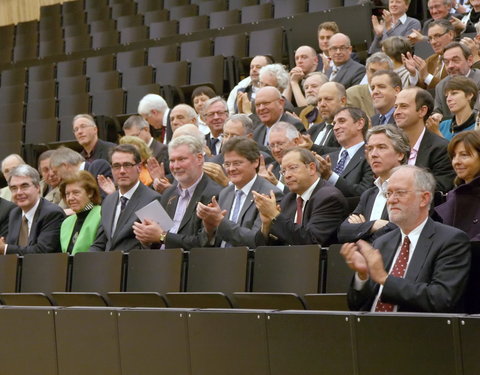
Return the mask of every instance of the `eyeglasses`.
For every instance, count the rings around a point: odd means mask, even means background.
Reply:
[[[73,132],[76,133],[80,131],[81,130],[85,129],[89,127],[94,127],[94,125],[88,124],[81,124],[78,126],[73,128]]]
[[[246,162],[244,161],[235,161],[231,162],[227,162],[223,163],[224,170],[225,169],[227,169],[231,167],[236,168],[237,168],[244,164]]]
[[[276,143],[270,143],[268,146],[268,148],[272,150],[276,148],[278,149],[282,149],[287,143],[288,142],[280,142]]]
[[[280,170],[281,174],[285,176],[287,172],[289,172],[293,173],[297,171],[300,167],[300,165],[298,164],[294,164],[290,165],[285,168],[283,168]],[[305,164],[306,166],[306,163],[302,163]]]
[[[216,114],[219,117],[223,117],[227,115],[228,111],[218,111],[216,112],[210,112],[205,114],[205,117],[210,119],[215,117]]]
[[[384,192],[384,194],[385,198],[389,199],[390,198],[396,198],[401,199],[407,196],[408,193],[413,192],[421,192],[421,190],[398,190],[394,191],[390,191]]]
[[[349,49],[351,47],[347,46],[338,46],[336,47],[334,46],[330,47],[327,49],[332,52],[343,52]]]
[[[127,163],[121,163],[123,164],[117,163],[111,165],[113,166],[111,166],[113,170],[118,171],[123,167],[124,170],[130,170],[137,165],[139,164],[135,163],[131,163],[125,162]]]
[[[280,100],[280,98],[270,101],[266,102],[262,102],[258,103],[259,102],[255,102],[255,106],[256,108],[260,108],[263,104],[264,107],[266,107],[275,102],[276,101]]]
[[[449,32],[447,31],[449,30],[445,31],[444,33],[440,34],[435,34],[431,36],[428,36],[428,39],[431,43],[431,41],[436,40],[440,38]]]
[[[14,194],[20,191],[20,192],[24,192],[31,188],[33,185],[34,184],[25,183],[18,186],[9,186],[9,188],[12,194]]]

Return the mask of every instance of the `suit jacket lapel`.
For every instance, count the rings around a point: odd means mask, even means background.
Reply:
[[[411,280],[415,280],[420,272],[422,268],[425,263],[425,259],[429,252],[433,243],[433,237],[435,230],[431,219],[427,219],[427,222],[421,233],[413,254],[409,263],[405,278]]]
[[[177,233],[179,233],[184,226],[193,218],[191,217],[196,217],[196,207],[199,200],[208,182],[208,178],[205,173],[202,178],[196,187],[187,207],[184,215],[181,222]]]
[[[230,217],[230,213],[233,205],[235,194],[235,192],[234,185],[230,185],[228,188],[228,192],[226,192],[224,201],[222,202],[221,207],[223,209],[227,210],[227,212],[226,217],[229,218]]]
[[[364,146],[362,146],[353,156],[341,174],[343,176],[347,174],[351,171],[363,160],[364,156]]]
[[[431,138],[430,134],[428,130],[425,130],[425,132],[422,140],[420,144],[416,160],[415,165],[420,166],[427,166],[428,162],[429,154],[431,146]]]
[[[252,190],[259,192],[261,191],[262,183],[262,182],[259,176],[257,175],[256,179],[249,192],[246,198],[242,207],[237,221],[238,223],[242,223],[243,219],[243,217],[248,209],[254,204]]]
[[[119,193],[118,191],[114,193],[112,193],[116,196],[112,196],[111,203],[106,205],[104,210],[102,210],[102,215],[105,217],[104,222],[109,226],[104,228],[105,231],[108,238],[114,237],[113,236],[113,224],[115,216],[116,208],[118,203],[119,197]]]
[[[35,212],[30,229],[28,241],[29,246],[35,244],[31,242],[34,237],[36,240],[37,236],[38,235],[34,233],[37,231],[37,223],[44,203],[42,198],[40,198],[40,201],[36,211]]]
[[[394,238],[390,242],[388,246],[384,246],[380,251],[381,251],[384,262],[384,265],[387,272],[390,270],[394,256],[399,246],[401,238],[401,233],[399,229],[397,229]]]

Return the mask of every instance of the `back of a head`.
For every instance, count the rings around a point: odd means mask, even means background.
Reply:
[[[140,101],[138,107],[138,113],[141,115],[147,115],[153,110],[160,112],[165,112],[168,108],[166,101],[160,95],[154,94],[146,94]]]

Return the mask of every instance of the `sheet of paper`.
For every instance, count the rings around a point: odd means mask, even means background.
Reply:
[[[135,212],[135,213],[140,220],[148,219],[157,222],[163,230],[168,231],[173,227],[174,223],[165,210],[161,204],[156,200],[155,200],[150,203],[139,210]]]

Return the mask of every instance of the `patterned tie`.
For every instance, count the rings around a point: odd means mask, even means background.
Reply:
[[[20,230],[18,241],[18,246],[24,247],[28,245],[28,239],[29,235],[28,230],[28,220],[25,215],[23,215]]]
[[[232,215],[232,217],[231,221],[237,223],[238,220],[241,207],[241,202],[243,193],[242,190],[237,190],[236,195],[236,199]]]
[[[332,68],[332,70],[331,74],[329,78],[329,81],[333,81],[337,74],[339,70],[339,68],[338,67],[334,65]]]
[[[390,274],[393,276],[403,278],[407,267],[409,257],[410,243],[408,236],[405,236],[400,252],[398,256]],[[375,312],[394,312],[394,305],[389,303],[385,303],[378,300],[375,308]]]
[[[295,223],[300,225],[302,224],[303,216],[303,200],[300,196],[298,197],[297,198],[297,203],[296,214],[296,218]]]
[[[121,196],[120,199],[121,205],[120,212],[123,212],[129,200],[129,199],[124,196]]]
[[[343,150],[341,154],[341,158],[338,161],[334,169],[333,170],[336,174],[340,175],[343,171],[345,167],[346,161],[348,156],[348,152],[345,150]]]

